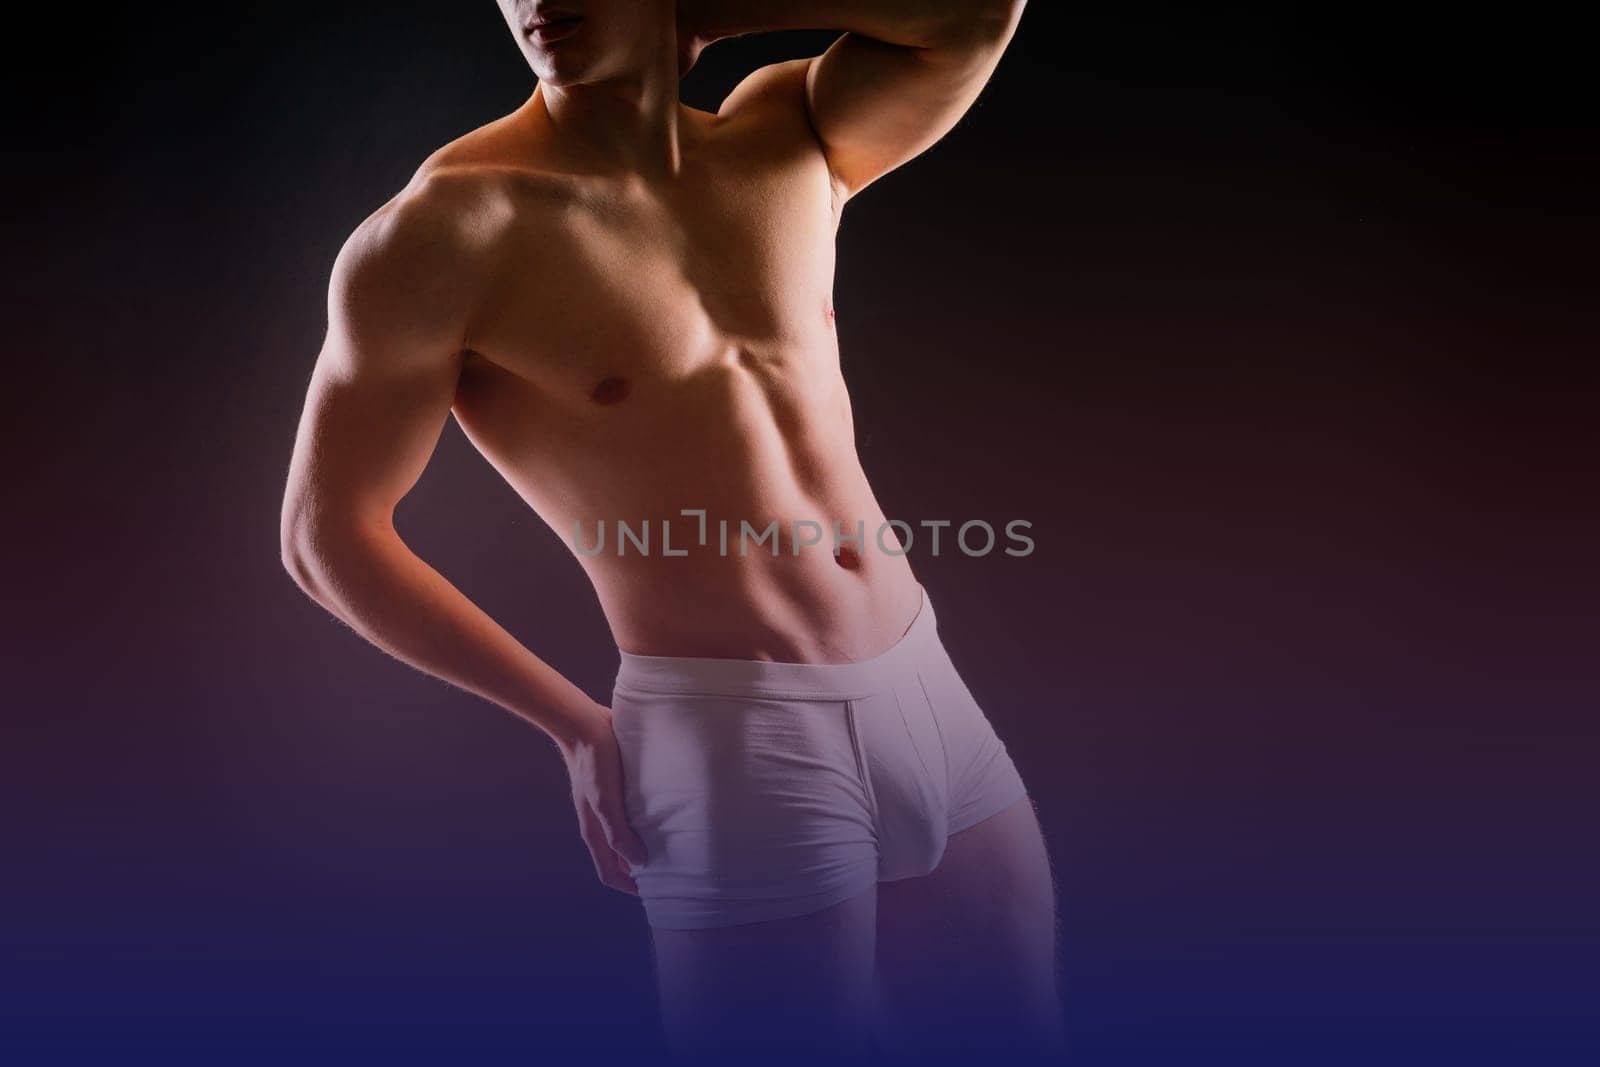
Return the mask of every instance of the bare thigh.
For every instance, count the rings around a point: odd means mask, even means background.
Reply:
[[[675,1058],[685,1062],[723,1062],[722,1057],[750,1057],[748,1063],[856,1062],[867,1053],[872,1026],[876,896],[872,890],[820,911],[796,917],[702,930],[652,930],[661,1012],[668,1044]]]
[[[878,886],[877,966],[884,1006],[881,1039],[885,1047],[915,1063],[979,1062],[963,1058],[972,1055],[1007,1063],[1060,1062],[1063,1055],[1063,1024],[1057,977],[1057,924],[1054,882],[1045,844],[1031,801],[1024,799],[1006,810],[951,837],[939,866],[927,876],[883,883]]]

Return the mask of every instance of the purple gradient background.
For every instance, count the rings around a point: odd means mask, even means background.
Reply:
[[[1108,1066],[1210,1056],[1236,1063],[1590,1062],[1600,1047],[1597,913],[1596,444],[1594,125],[1579,103],[1575,36],[1529,10],[1508,26],[1371,8],[1058,15],[1038,0],[981,104],[942,145],[851,204],[842,229],[836,307],[865,465],[892,516],[1034,522],[1032,558],[912,555],[953,655],[1031,784],[1060,875],[1067,1007],[1076,1063]],[[15,1063],[153,1055],[169,1063],[381,1055],[405,1062],[588,1050],[596,1063],[649,1051],[655,1038],[646,926],[636,901],[600,887],[578,838],[556,751],[527,725],[374,652],[302,596],[278,566],[276,512],[304,386],[322,334],[326,275],[342,238],[437,145],[518,105],[533,84],[489,2],[418,7],[286,3],[185,24],[159,12],[62,26],[9,143],[13,373],[6,676],[0,1045]],[[617,657],[582,572],[451,426],[400,522],[413,546],[542,656],[604,700]],[[721,44],[690,80],[690,102],[709,107],[753,63],[813,51],[823,35]]]

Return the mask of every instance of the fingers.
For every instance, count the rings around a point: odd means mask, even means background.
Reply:
[[[648,858],[642,842],[635,833],[628,821],[624,802],[623,771],[620,751],[616,744],[598,748],[593,769],[594,793],[588,798],[598,817],[608,843],[628,861],[641,866]]]
[[[623,859],[609,844],[600,819],[592,806],[585,799],[577,798],[577,808],[581,835],[589,851],[599,880],[606,886],[635,896],[639,895],[638,888],[627,868]]]
[[[571,751],[568,764],[581,833],[590,852],[598,876],[604,885],[635,895],[639,892],[628,867],[644,865],[648,857],[643,843],[629,824],[624,801],[622,756],[614,736],[604,729]]]
[[[620,776],[615,767],[608,772],[602,769],[599,794],[592,802],[607,842],[628,861],[641,865],[647,861],[647,854],[642,842],[634,832],[627,819]]]

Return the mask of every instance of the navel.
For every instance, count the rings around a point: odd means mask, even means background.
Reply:
[[[626,378],[619,376],[607,376],[598,383],[590,393],[590,398],[595,404],[605,406],[617,404],[627,397],[631,389],[630,383]]]
[[[853,571],[859,569],[861,562],[860,554],[856,549],[847,544],[840,544],[835,555],[836,563],[844,569]]]

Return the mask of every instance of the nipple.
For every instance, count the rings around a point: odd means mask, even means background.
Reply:
[[[619,403],[629,394],[631,386],[627,379],[619,376],[607,376],[595,386],[590,395],[590,399],[597,405],[607,406]]]

